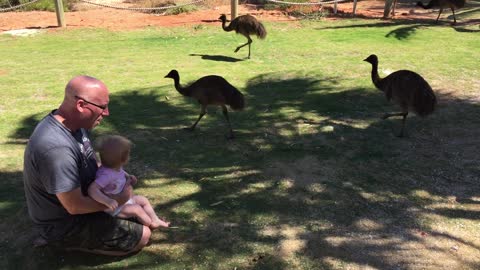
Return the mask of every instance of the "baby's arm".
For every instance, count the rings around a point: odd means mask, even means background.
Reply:
[[[127,179],[127,183],[129,179],[131,184],[131,185],[135,185],[136,184],[138,180],[137,179],[134,175],[131,175],[124,171],[125,177]]]
[[[101,189],[100,185],[94,182],[92,182],[89,187],[88,189],[88,193],[90,197],[94,199],[94,200],[103,204],[113,211],[114,210],[118,207],[118,205],[117,201],[109,197],[102,192]]]

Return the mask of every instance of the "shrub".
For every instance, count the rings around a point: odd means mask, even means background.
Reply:
[[[140,0],[136,1],[132,0],[128,0],[132,3],[134,3],[136,8],[153,8],[166,7],[175,6],[176,4],[177,3],[169,0]],[[144,12],[151,13],[157,13],[169,15],[174,15],[182,13],[186,13],[197,10],[197,7],[194,5],[187,5],[185,6],[175,7],[167,9],[151,10],[147,10]]]
[[[56,10],[55,6],[55,2],[52,0],[40,0],[40,1],[30,4],[27,5],[21,8],[17,9],[17,11],[31,11],[35,10],[42,11],[54,11]],[[7,8],[30,2],[32,0],[0,0],[0,7],[3,8]],[[70,11],[75,3],[79,1],[77,0],[62,0],[64,9],[64,11]]]

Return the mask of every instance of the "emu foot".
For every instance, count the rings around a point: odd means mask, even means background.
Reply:
[[[235,137],[233,133],[229,133],[231,134],[225,136],[227,140],[233,140]]]
[[[239,48],[237,48],[233,51],[236,53],[241,49]]]
[[[183,128],[183,130],[190,131],[190,132],[194,131],[195,128],[193,127],[187,127]]]

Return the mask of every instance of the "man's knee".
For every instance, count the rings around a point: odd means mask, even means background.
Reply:
[[[143,226],[143,229],[142,236],[136,247],[131,251],[133,252],[138,251],[140,250],[147,245],[151,236],[151,231],[149,227],[145,226]]]

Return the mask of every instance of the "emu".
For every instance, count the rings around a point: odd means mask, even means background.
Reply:
[[[222,77],[215,75],[209,75],[201,78],[187,86],[180,86],[180,77],[177,70],[172,70],[164,77],[174,79],[174,85],[177,91],[184,96],[191,97],[197,100],[201,105],[201,109],[200,114],[196,122],[185,130],[193,131],[200,120],[206,113],[206,109],[208,105],[217,105],[222,107],[223,114],[227,121],[229,129],[229,134],[226,139],[233,139],[234,137],[233,131],[230,122],[226,105],[228,105],[234,110],[243,110],[245,102],[243,94]]]
[[[456,9],[463,8],[465,5],[466,0],[430,0],[430,2],[426,5],[425,5],[420,1],[417,2],[417,6],[421,7],[425,9],[436,8],[440,8],[440,10],[438,16],[436,20],[436,23],[438,23],[439,18],[444,8],[449,7],[452,11],[454,19],[454,23],[452,24],[456,24],[455,12],[453,11]]]
[[[412,71],[406,70],[400,70],[392,73],[384,78],[380,78],[378,72],[378,59],[376,55],[372,54],[364,60],[372,65],[371,77],[374,85],[385,94],[388,101],[392,100],[400,106],[402,111],[398,113],[386,113],[381,119],[386,119],[392,116],[401,116],[403,117],[401,130],[398,137],[403,137],[404,135],[405,124],[408,113],[411,111],[422,117],[429,115],[434,111],[436,104],[436,97],[430,85],[418,74]]]
[[[250,53],[252,40],[249,35],[256,35],[258,38],[263,39],[266,37],[267,33],[264,25],[260,22],[254,17],[250,15],[245,15],[239,16],[232,20],[228,26],[226,26],[226,15],[222,14],[219,18],[222,22],[222,26],[223,30],[229,32],[233,30],[238,34],[239,33],[246,37],[248,41],[244,44],[237,47],[234,52],[238,52],[241,48],[247,45],[249,50],[248,55],[248,59],[250,59]]]

